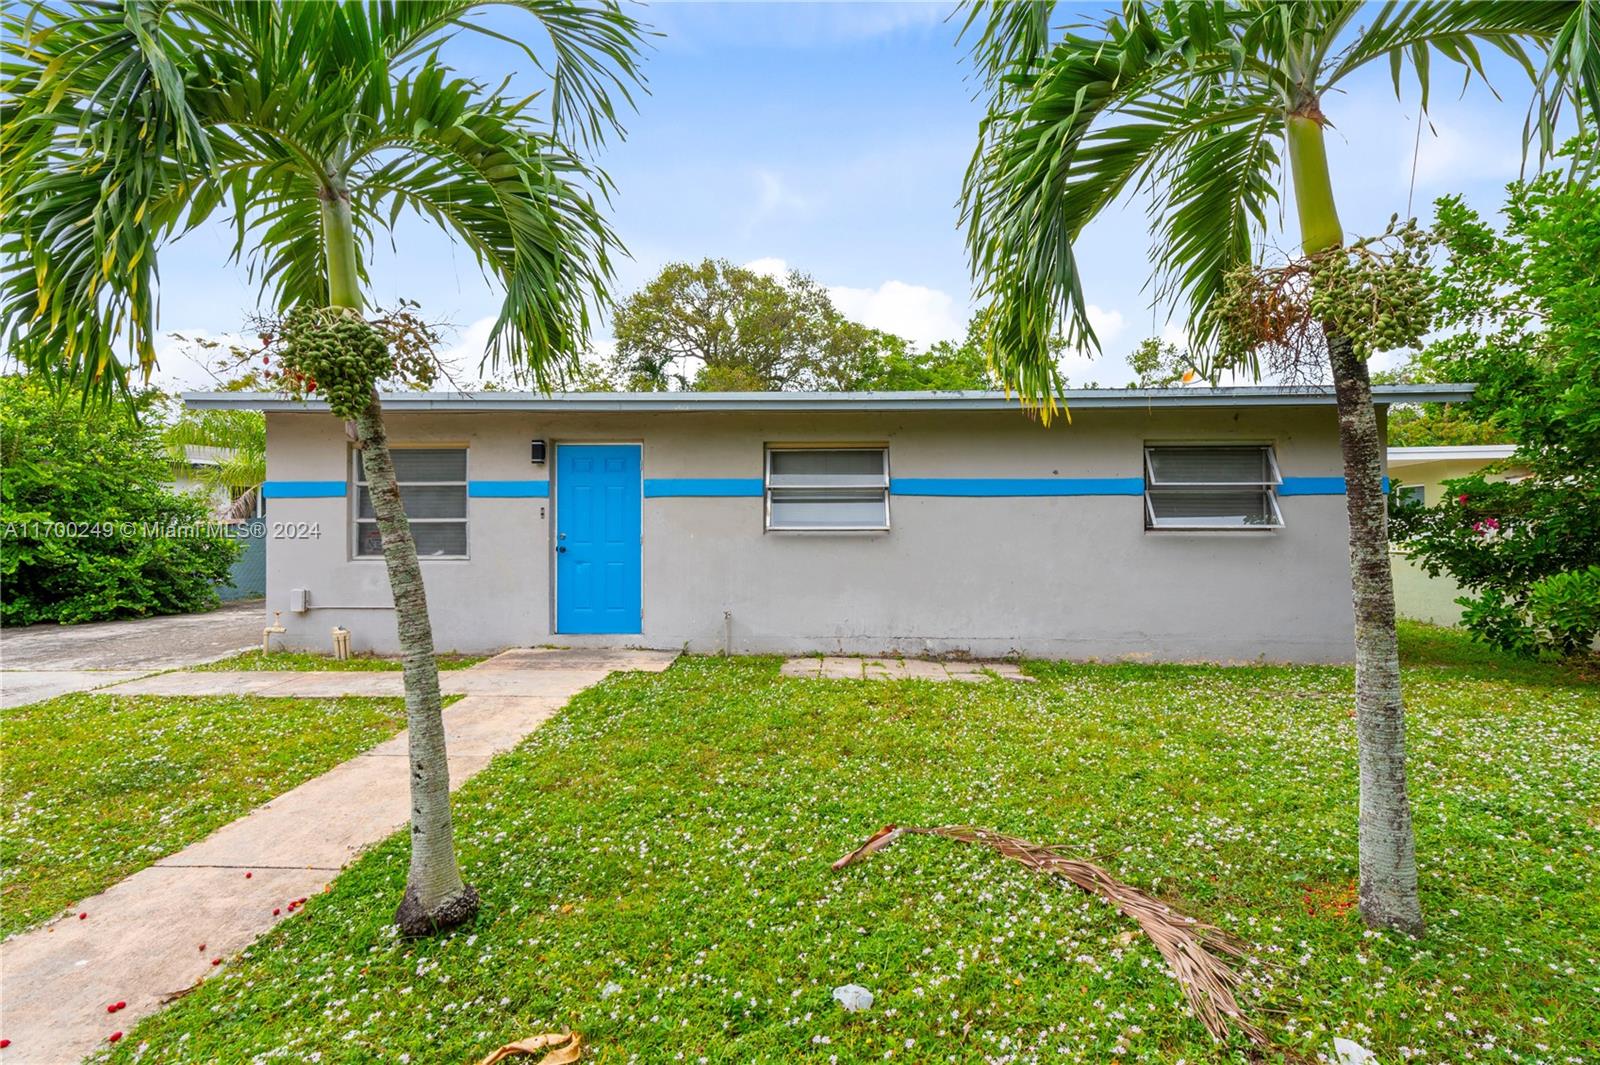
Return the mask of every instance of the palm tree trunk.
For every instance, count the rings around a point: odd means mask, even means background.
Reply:
[[[402,657],[408,732],[412,852],[406,889],[394,920],[405,935],[425,935],[460,924],[477,913],[478,893],[462,880],[455,853],[449,791],[449,773],[438,674],[422,573],[396,477],[378,394],[374,389],[366,409],[355,421],[356,436],[389,576]],[[347,191],[334,184],[324,191],[321,205],[332,305],[360,309],[362,304],[355,265],[355,244]]]
[[[1360,782],[1359,851],[1361,912],[1369,926],[1396,929],[1418,937],[1423,931],[1405,763],[1405,719],[1401,694],[1393,585],[1387,531],[1387,503],[1382,487],[1383,442],[1378,431],[1367,364],[1355,355],[1349,340],[1325,332],[1337,399],[1345,478],[1355,622],[1357,729]]]
[[[1393,587],[1387,536],[1387,508],[1382,486],[1383,441],[1378,428],[1367,367],[1348,340],[1323,325],[1336,396],[1345,479],[1355,623],[1357,740],[1360,777],[1358,846],[1360,908],[1367,925],[1421,935],[1423,931],[1405,767],[1405,723],[1401,694]],[[1321,112],[1312,98],[1287,117],[1290,160],[1305,253],[1312,255],[1340,247],[1342,236],[1327,165]]]

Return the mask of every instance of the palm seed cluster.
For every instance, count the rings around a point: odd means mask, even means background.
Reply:
[[[1379,237],[1353,245],[1347,253],[1338,251],[1311,259],[1310,315],[1351,341],[1358,357],[1365,359],[1378,352],[1415,347],[1431,326],[1435,302],[1428,261],[1433,238],[1411,219],[1401,225],[1392,216],[1388,229]]]
[[[320,393],[336,416],[352,421],[367,409],[375,383],[395,369],[383,335],[352,309],[335,307],[300,307],[292,310],[283,322],[282,374],[303,380],[307,391]]]
[[[1365,359],[1378,352],[1415,347],[1431,327],[1436,300],[1428,262],[1434,238],[1410,219],[1401,224],[1395,216],[1382,234],[1274,267],[1241,267],[1228,275],[1216,313],[1219,330],[1219,361],[1226,366],[1252,365],[1258,353],[1266,353],[1279,371],[1321,362],[1320,351],[1326,333],[1350,340],[1357,358]]]

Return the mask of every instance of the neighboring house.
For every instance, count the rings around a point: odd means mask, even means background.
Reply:
[[[383,405],[422,565],[437,648],[471,653],[515,645],[688,647],[691,651],[951,654],[1203,660],[1348,661],[1353,653],[1344,487],[1333,396],[1323,387],[1077,390],[1064,397],[1072,415],[1043,426],[1001,393],[387,394]],[[363,478],[344,426],[325,407],[262,394],[188,394],[191,408],[265,410],[270,518],[266,610],[282,613],[286,647],[326,648],[333,625],[349,628],[358,649],[396,650],[393,607]],[[1413,385],[1376,388],[1376,403],[1466,401],[1472,386]]]
[[[225,601],[263,597],[265,593],[266,555],[264,505],[259,492],[252,493],[247,511],[241,514],[231,491],[224,487],[209,485],[201,468],[215,468],[228,462],[236,454],[232,448],[210,445],[182,444],[182,452],[186,465],[174,461],[173,484],[177,491],[197,495],[205,499],[212,519],[226,526],[227,535],[242,542],[240,554],[230,569],[228,581],[217,586],[217,595]]]
[[[1392,447],[1387,450],[1387,463],[1399,499],[1434,506],[1443,501],[1447,492],[1446,481],[1471,475],[1494,463],[1504,463],[1515,452],[1515,444],[1496,445],[1460,445],[1421,447]],[[1455,625],[1460,621],[1461,607],[1454,601],[1464,592],[1449,576],[1431,577],[1411,560],[1403,547],[1396,545],[1390,549],[1398,614],[1440,625]],[[1515,480],[1527,473],[1522,467],[1508,466],[1489,476],[1493,479]]]
[[[199,496],[205,500],[212,518],[221,521],[229,520],[229,514],[233,499],[231,493],[224,487],[209,487],[201,471],[219,466],[231,456],[231,449],[205,445],[185,444],[182,449],[186,466],[174,460],[172,476],[175,490],[185,493]]]

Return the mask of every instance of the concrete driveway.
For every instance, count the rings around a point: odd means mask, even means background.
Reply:
[[[156,671],[199,664],[259,645],[265,614],[262,600],[229,603],[210,613],[61,626],[48,624],[0,630],[0,705],[7,708],[131,679]]]

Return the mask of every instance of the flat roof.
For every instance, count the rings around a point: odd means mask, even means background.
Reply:
[[[1517,447],[1511,444],[1494,444],[1490,445],[1451,445],[1408,447],[1391,447],[1387,449],[1387,458],[1390,466],[1414,465],[1442,461],[1492,461],[1512,457]]]
[[[1018,408],[1017,397],[994,391],[854,392],[738,392],[546,393],[499,391],[383,393],[383,407],[389,412],[532,412],[536,413],[669,412],[815,412],[992,411]],[[1065,391],[1056,398],[1070,410],[1099,409],[1266,406],[1271,407],[1331,406],[1335,401],[1332,386],[1242,386],[1217,388],[1083,389]],[[184,392],[182,401],[193,409],[245,409],[272,412],[327,412],[326,402],[293,400],[275,392]],[[1475,384],[1383,385],[1372,388],[1377,404],[1465,402],[1471,398]]]

